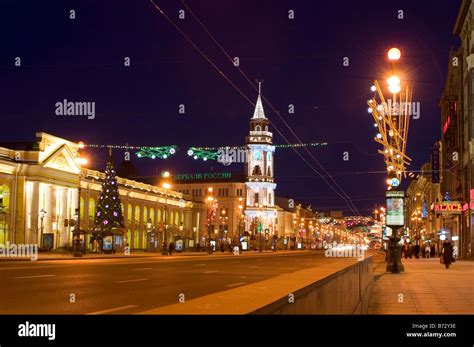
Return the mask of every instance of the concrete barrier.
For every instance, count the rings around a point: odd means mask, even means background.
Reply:
[[[157,308],[140,313],[143,314],[195,314],[199,315],[208,314],[332,314],[365,314],[368,310],[368,305],[373,286],[373,258],[371,256],[359,262],[354,258],[328,258],[326,262],[316,267],[282,275],[266,280],[253,283],[232,289],[208,295],[184,302]]]
[[[249,313],[254,314],[366,314],[368,311],[368,306],[373,287],[373,259],[371,255],[369,258],[349,266],[311,284],[297,290],[292,293],[294,296],[294,302],[289,302],[288,295],[264,307],[259,308]]]

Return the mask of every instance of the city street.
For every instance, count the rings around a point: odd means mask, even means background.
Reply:
[[[125,314],[136,313],[163,306],[178,303],[180,294],[185,294],[185,300],[192,299],[275,277],[279,275],[317,266],[323,262],[335,262],[344,260],[335,258],[325,258],[322,250],[292,253],[230,255],[194,256],[183,256],[135,258],[61,260],[32,262],[26,261],[10,261],[0,262],[0,298],[0,313],[5,314]],[[70,302],[71,293],[75,295],[75,303]]]

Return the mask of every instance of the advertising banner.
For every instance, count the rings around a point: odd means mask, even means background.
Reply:
[[[404,191],[387,191],[386,196],[387,200],[387,212],[386,225],[393,226],[404,226]]]

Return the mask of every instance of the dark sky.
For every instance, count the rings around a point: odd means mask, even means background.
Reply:
[[[175,156],[166,160],[132,159],[143,175],[152,175],[165,169],[175,172],[242,171],[242,165],[226,167],[216,163],[196,161],[186,156],[187,146],[242,145],[248,130],[248,122],[254,107],[212,67],[147,0],[32,1],[0,0],[0,115],[2,122],[1,141],[33,140],[35,132],[43,131],[75,141],[97,144],[124,144],[154,146],[177,144],[181,149]],[[263,93],[303,142],[327,142],[328,146],[310,150],[352,200],[362,214],[367,214],[384,200],[385,175],[369,172],[385,170],[383,158],[377,154],[378,145],[372,139],[375,134],[372,117],[367,112],[366,102],[371,96],[370,87],[374,78],[385,79],[387,70],[385,52],[393,45],[402,50],[401,73],[414,87],[413,101],[421,104],[421,118],[412,122],[409,137],[408,154],[414,159],[410,168],[416,170],[429,159],[431,144],[440,137],[440,114],[438,105],[444,84],[449,50],[459,42],[451,33],[461,0],[338,1],[292,0],[185,0],[187,4],[230,55],[239,57],[241,68],[251,80],[263,78]],[[346,204],[290,149],[278,149],[275,157],[277,194],[309,202],[318,210],[347,210]],[[186,7],[178,0],[155,0],[161,8],[253,103],[256,98],[256,91],[237,71],[187,10],[183,21],[178,18],[178,11]],[[55,103],[63,100],[96,102],[96,119],[77,116],[55,116]],[[291,143],[298,143],[268,104],[264,104],[266,115]],[[93,167],[104,170],[106,150],[88,152]],[[286,143],[273,127],[274,143]],[[122,162],[122,152],[114,151],[116,163]],[[187,112],[183,115],[178,113],[178,104],[184,104]],[[21,57],[22,67],[14,67],[14,57]],[[131,57],[131,67],[123,67],[124,57]],[[295,114],[288,114],[288,104],[295,104]],[[314,167],[319,168],[305,152],[300,151]],[[70,9],[76,10],[76,20],[69,19]],[[343,57],[349,57],[349,67],[343,67]],[[344,151],[349,151],[350,161],[343,161]],[[288,20],[288,10],[294,10],[295,18]],[[404,19],[397,19],[398,10],[403,10]]]

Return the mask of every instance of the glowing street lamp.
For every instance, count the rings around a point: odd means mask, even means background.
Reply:
[[[399,49],[394,47],[395,48],[391,48],[388,52],[388,59],[391,61],[395,61],[400,59],[401,55],[401,53]]]

